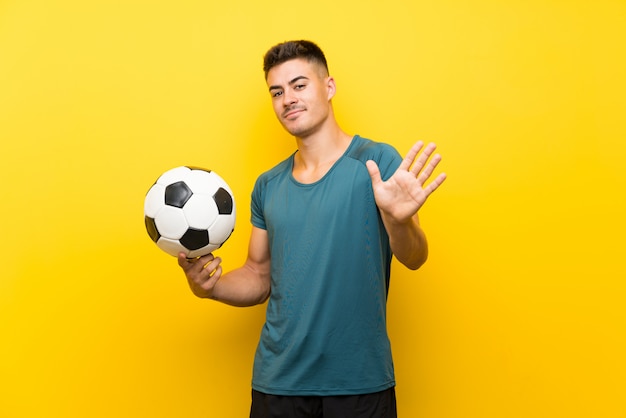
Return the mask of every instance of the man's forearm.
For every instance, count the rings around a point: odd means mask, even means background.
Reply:
[[[395,257],[404,265],[410,269],[415,270],[424,264],[428,256],[428,246],[426,237],[418,222],[417,214],[405,223],[401,224],[395,223],[386,219],[383,214],[383,221],[389,236],[391,249]]]
[[[244,265],[244,266],[229,272],[219,279],[215,286],[212,297],[213,299],[232,306],[243,307],[252,306],[263,303],[269,296],[270,291],[269,278],[262,274]]]

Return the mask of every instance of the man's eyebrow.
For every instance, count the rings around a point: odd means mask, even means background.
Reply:
[[[309,78],[304,76],[298,76],[287,83],[290,85],[292,85],[298,81],[302,79],[309,80]],[[279,85],[273,85],[269,87],[269,91],[270,91],[283,88]]]

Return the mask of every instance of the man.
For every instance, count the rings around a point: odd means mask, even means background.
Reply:
[[[250,306],[268,301],[266,319],[255,357],[251,417],[396,417],[395,384],[390,345],[386,329],[386,303],[392,255],[410,269],[418,269],[427,259],[427,243],[416,214],[428,197],[445,179],[444,173],[425,185],[441,158],[433,153],[436,145],[416,143],[403,160],[391,146],[346,133],[339,126],[333,113],[332,99],[336,91],[335,81],[329,74],[325,56],[316,44],[308,41],[291,41],[274,46],[264,56],[264,71],[274,110],[281,124],[296,140],[297,152],[258,178],[252,194],[252,229],[246,262],[239,268],[224,274],[220,258],[209,255],[190,261],[181,253],[178,260],[195,295],[237,306]]]

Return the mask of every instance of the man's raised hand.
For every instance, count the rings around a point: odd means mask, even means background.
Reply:
[[[433,154],[437,146],[433,142],[424,147],[423,141],[417,141],[409,151],[394,174],[386,181],[382,180],[377,164],[373,161],[368,161],[366,165],[372,180],[372,185],[377,206],[397,223],[407,222],[423,205],[427,199],[446,179],[446,174],[442,173],[429,183],[427,183],[442,158],[439,154]]]

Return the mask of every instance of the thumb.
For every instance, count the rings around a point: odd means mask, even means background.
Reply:
[[[369,160],[365,163],[372,181],[372,183],[374,186],[377,184],[382,182],[382,180],[379,169],[376,163],[372,160]]]

